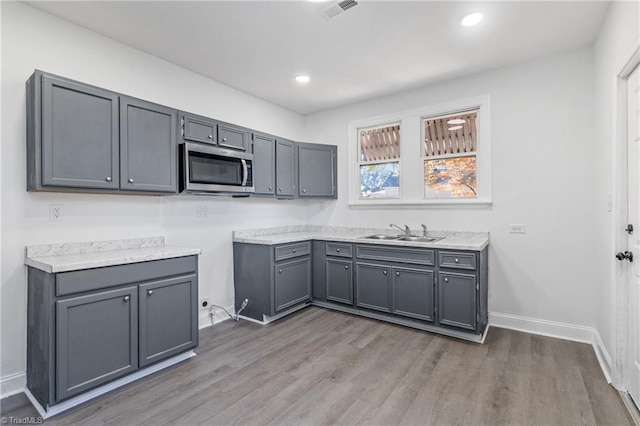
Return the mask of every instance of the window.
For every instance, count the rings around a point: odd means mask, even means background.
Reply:
[[[423,141],[422,148],[424,175],[424,197],[428,199],[433,198],[477,198],[477,163],[476,159],[477,141],[477,110],[464,113],[459,113],[431,118],[423,118],[422,123]]]
[[[350,206],[405,205],[487,205],[491,203],[491,149],[489,129],[489,96],[475,98],[372,118],[349,123],[349,202]]]
[[[400,198],[400,180],[399,176],[400,162],[400,124],[382,126],[364,129],[358,129],[360,158],[359,159],[360,181],[360,199],[384,198]]]

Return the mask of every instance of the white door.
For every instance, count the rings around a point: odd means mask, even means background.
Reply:
[[[633,261],[629,262],[628,258],[624,260],[628,271],[629,297],[629,357],[628,391],[638,407],[640,407],[640,170],[640,67],[635,69],[628,79],[628,202],[628,223],[633,225],[634,229],[628,236],[628,250],[633,256]]]

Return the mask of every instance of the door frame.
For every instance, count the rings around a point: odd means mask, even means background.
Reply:
[[[628,222],[628,157],[627,140],[628,114],[627,82],[628,78],[636,67],[640,66],[640,39],[636,39],[630,49],[616,78],[616,99],[613,170],[614,174],[613,203],[613,247],[615,252],[626,246],[628,236],[624,230]],[[612,306],[612,322],[611,326],[612,348],[610,371],[612,384],[615,388],[621,391],[627,391],[628,378],[627,374],[629,366],[628,351],[629,332],[628,321],[628,275],[615,259],[611,252],[611,261],[614,265],[612,272],[613,289],[611,302]]]

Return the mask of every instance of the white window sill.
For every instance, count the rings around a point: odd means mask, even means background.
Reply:
[[[407,207],[414,208],[435,208],[458,209],[472,209],[489,208],[492,204],[492,199],[444,199],[422,200],[406,200],[394,199],[392,200],[376,199],[374,200],[360,200],[348,203],[349,208],[358,209],[382,209],[387,208],[389,209]]]

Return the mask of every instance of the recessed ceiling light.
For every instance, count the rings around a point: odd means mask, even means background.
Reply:
[[[310,81],[310,77],[306,75],[299,75],[295,77],[295,80],[299,83],[307,83]]]
[[[447,124],[454,125],[463,124],[467,121],[463,119],[455,118],[457,119],[452,119],[447,121]]]
[[[449,131],[453,131],[458,130],[463,128],[463,126],[455,126],[448,128]]]
[[[468,27],[476,25],[482,21],[483,17],[484,16],[480,13],[475,12],[477,13],[472,13],[467,15],[462,19],[461,24],[463,26]]]

